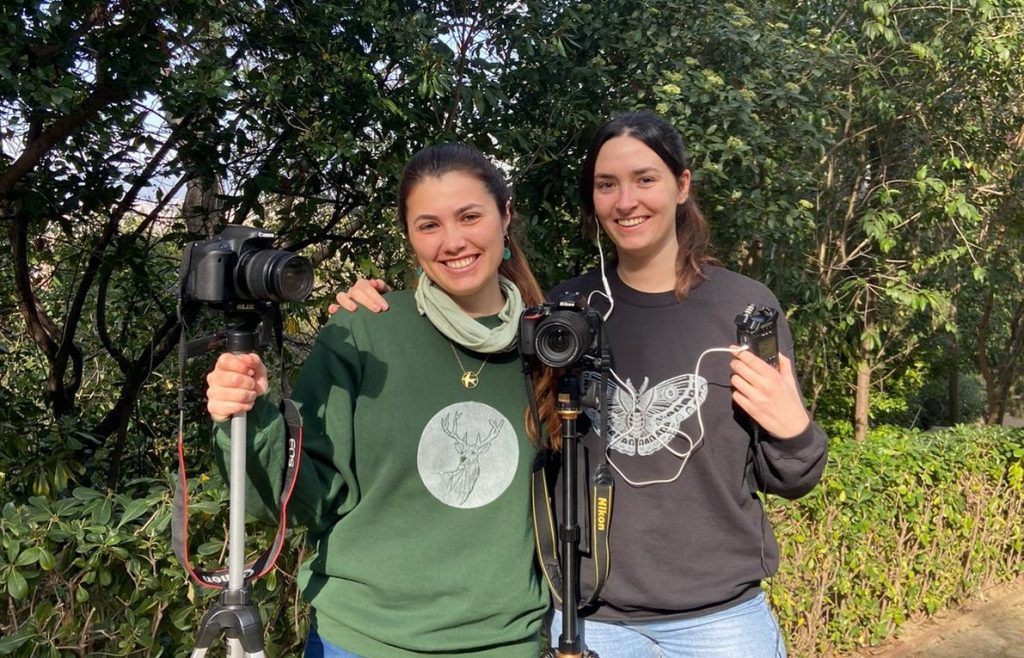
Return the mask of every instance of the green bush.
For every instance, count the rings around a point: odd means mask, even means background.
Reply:
[[[912,615],[929,614],[963,600],[988,584],[1012,579],[1024,571],[1024,431],[963,426],[935,433],[879,427],[864,442],[834,441],[823,483],[799,502],[770,499],[767,504],[782,551],[782,568],[768,589],[795,658],[826,655],[876,643],[891,635]],[[79,487],[70,498],[52,501],[36,496],[21,504],[7,503],[0,518],[0,589],[10,601],[0,612],[0,656],[185,656],[191,651],[197,624],[214,599],[192,587],[172,553],[170,535],[171,498],[168,481],[135,482],[132,494],[106,494]],[[269,656],[298,656],[305,633],[305,605],[298,600],[294,575],[302,554],[302,536],[293,532],[276,571],[258,581],[254,599],[261,607]],[[204,477],[194,480],[190,510],[194,552],[211,564],[222,564],[227,500],[222,482]],[[246,546],[268,546],[270,528],[252,532]]]
[[[35,495],[22,505],[5,504],[0,523],[0,590],[10,601],[0,612],[0,655],[31,656],[189,656],[201,617],[215,601],[215,593],[193,585],[174,556],[170,540],[171,492],[169,481],[134,482],[134,494],[105,494],[88,488],[76,488],[70,498],[53,501]],[[293,531],[275,570],[256,582],[253,597],[260,604],[268,656],[299,656],[305,632],[305,609],[297,598],[294,574],[302,552],[302,537]],[[204,477],[192,481],[190,499],[190,530],[193,560],[214,567],[225,564],[224,543],[228,502],[222,482]],[[245,546],[263,549],[271,540],[271,529],[251,528]]]
[[[1024,432],[1004,428],[960,426],[939,433],[884,427],[872,431],[864,442],[833,441],[828,468],[820,485],[805,498],[792,502],[771,499],[767,504],[781,547],[781,570],[768,586],[770,597],[780,617],[793,656],[821,656],[874,644],[891,635],[912,615],[930,614],[959,602],[991,583],[1009,581],[1024,572]]]

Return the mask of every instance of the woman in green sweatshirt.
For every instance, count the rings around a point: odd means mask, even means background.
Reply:
[[[407,162],[398,187],[398,217],[422,270],[417,289],[389,295],[390,313],[379,315],[364,311],[334,315],[322,330],[297,379],[294,394],[304,421],[302,462],[288,517],[308,526],[315,555],[301,567],[300,586],[312,609],[312,623],[305,656],[380,658],[429,657],[536,658],[548,597],[534,568],[528,487],[535,449],[524,428],[525,395],[516,338],[521,308],[544,301],[538,284],[509,230],[513,217],[507,183],[493,164],[473,148],[450,144],[426,148]],[[279,499],[285,425],[278,409],[266,399],[267,373],[258,356],[223,354],[208,377],[208,411],[219,424],[217,442],[226,455],[230,447],[227,418],[248,411],[248,500],[257,507]]]

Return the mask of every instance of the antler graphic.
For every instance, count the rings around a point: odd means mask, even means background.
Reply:
[[[456,411],[450,415],[442,416],[441,427],[445,434],[453,439],[456,451],[459,455],[458,462],[453,469],[440,472],[448,479],[448,490],[454,494],[460,503],[464,503],[472,492],[480,476],[480,455],[487,451],[500,434],[505,422],[505,419],[489,419],[490,429],[485,437],[478,431],[474,440],[469,439],[468,433],[460,433],[458,426],[462,414]]]

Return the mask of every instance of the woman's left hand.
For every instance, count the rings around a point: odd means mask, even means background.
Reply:
[[[736,349],[730,364],[732,371],[733,400],[766,432],[778,439],[794,438],[804,432],[810,423],[810,418],[804,405],[790,361],[785,355],[779,353],[779,366],[777,370],[749,351]]]

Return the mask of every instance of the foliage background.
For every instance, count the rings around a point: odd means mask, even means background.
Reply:
[[[688,140],[698,198],[712,221],[716,254],[730,267],[767,283],[776,292],[795,331],[801,380],[816,417],[835,439],[833,470],[851,453],[893,475],[841,481],[848,500],[869,487],[876,499],[891,497],[901,471],[917,473],[920,445],[940,445],[910,429],[980,422],[994,426],[1019,413],[1024,317],[1021,192],[1024,187],[1024,8],[1022,0],[812,2],[534,1],[474,4],[387,0],[361,2],[154,0],[126,2],[9,0],[0,7],[0,390],[1,589],[8,598],[0,617],[0,651],[78,654],[176,652],[195,625],[192,592],[167,552],[166,496],[181,406],[191,463],[198,474],[212,472],[203,429],[202,376],[212,357],[196,358],[178,372],[177,270],[183,243],[215,235],[227,222],[268,228],[317,264],[319,284],[309,303],[288,308],[287,360],[300,359],[336,288],[363,271],[402,285],[412,266],[393,217],[393,185],[405,159],[424,144],[447,139],[470,141],[505,167],[514,186],[521,236],[543,286],[593,266],[596,251],[578,237],[575,181],[587,139],[615,111],[650,107],[668,117]],[[961,532],[949,544],[985,565],[942,586],[939,601],[897,583],[917,567],[912,561],[880,562],[873,574],[835,567],[850,591],[790,600],[773,591],[798,644],[817,651],[880,639],[916,609],[930,612],[990,579],[1009,579],[1019,543],[993,555]],[[967,457],[956,440],[938,452],[912,488],[928,501],[974,487],[991,487],[995,508],[965,499],[972,512],[1003,519],[1006,495],[1019,490],[1019,434],[979,431],[984,449]],[[781,507],[795,519],[811,516],[842,555],[852,555],[864,519],[827,494],[831,479],[805,500]],[[288,565],[266,585],[294,621],[275,641],[285,651],[299,636]],[[215,478],[196,485],[208,508],[207,536],[221,535],[223,492]],[[823,558],[797,541],[790,563],[815,567]],[[224,320],[213,316],[188,329],[189,337],[216,329]],[[121,598],[95,606],[100,591],[117,591]],[[952,433],[973,446],[975,429]]]

